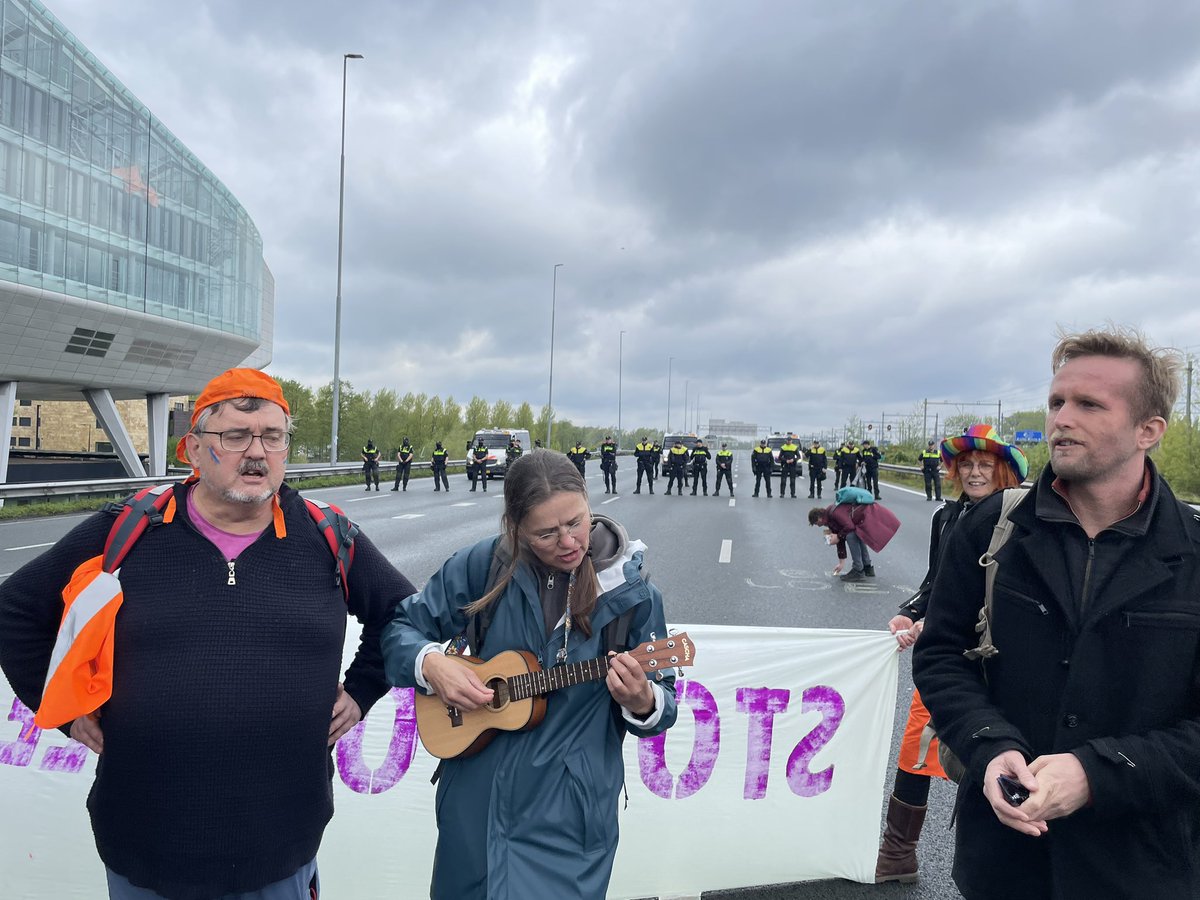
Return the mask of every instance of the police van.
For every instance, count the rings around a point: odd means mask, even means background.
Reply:
[[[529,433],[526,429],[490,427],[476,431],[472,447],[478,446],[480,439],[489,452],[486,463],[489,478],[504,477],[507,467],[507,449],[511,440],[515,439],[519,440],[523,453],[528,453],[533,448]]]
[[[664,436],[663,443],[663,453],[662,462],[663,466],[668,466],[670,462],[671,451],[676,441],[680,441],[690,454],[698,442],[699,438],[695,433],[669,433]]]
[[[770,448],[772,457],[772,473],[779,473],[781,469],[779,458],[779,453],[780,449],[787,441],[791,433],[785,433],[775,432],[767,438],[768,447]],[[794,442],[799,444],[799,440],[797,437]]]

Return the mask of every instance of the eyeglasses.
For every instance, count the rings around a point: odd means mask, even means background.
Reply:
[[[962,471],[977,471],[983,474],[990,474],[996,469],[996,463],[992,460],[968,460],[960,463],[957,468]]]
[[[545,529],[529,536],[528,539],[531,545],[541,547],[549,547],[557,543],[563,533],[567,536],[580,541],[583,530],[590,527],[590,520],[586,516],[564,526],[560,526],[550,529]]]
[[[231,452],[243,452],[249,448],[255,438],[259,439],[264,450],[270,452],[280,452],[286,450],[290,444],[290,434],[285,431],[268,431],[261,434],[257,434],[245,429],[237,429],[219,432],[213,431],[197,431],[196,434],[217,435],[222,449]]]

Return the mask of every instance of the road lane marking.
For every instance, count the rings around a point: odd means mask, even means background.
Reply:
[[[15,547],[3,548],[7,551],[16,551],[41,548],[46,547],[53,546],[55,542],[49,542],[45,543],[40,543],[32,545],[19,546]]]
[[[729,501],[728,506],[731,508],[735,507],[736,503],[735,499],[731,497]]]
[[[732,540],[727,539],[722,541],[718,562],[727,564],[731,562],[732,546]]]
[[[401,515],[393,516],[392,519],[414,519],[424,517],[424,514],[405,514]]]
[[[455,503],[451,504],[452,507],[470,507],[476,505],[476,503],[472,501],[467,502],[463,502]]]
[[[382,494],[376,491],[375,494],[371,496],[367,497],[363,497],[353,498],[347,500],[344,502],[357,502],[365,500],[372,500],[387,499],[382,497]]]
[[[617,496],[604,501],[602,501],[601,505],[605,505],[617,501],[621,497]]]

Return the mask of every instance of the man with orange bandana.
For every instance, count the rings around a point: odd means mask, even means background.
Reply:
[[[315,855],[332,812],[331,748],[387,690],[378,638],[399,600],[416,591],[361,532],[353,540],[353,562],[343,585],[329,545],[300,494],[282,482],[292,423],[281,389],[271,377],[252,369],[232,369],[213,379],[198,398],[189,431],[176,453],[195,470],[186,481],[172,486],[161,523],[153,522],[128,550],[117,573],[98,573],[95,564],[114,525],[113,512],[97,513],[0,585],[0,664],[21,701],[37,711],[42,727],[57,727],[103,756],[87,804],[113,899],[251,897],[267,900],[309,900],[319,894]],[[63,661],[80,649],[58,631],[66,597],[72,610],[99,592],[111,597],[74,637],[79,646],[102,629],[95,682],[105,685],[97,706],[76,678],[59,677]],[[362,625],[362,639],[350,667],[340,672],[349,611]]]

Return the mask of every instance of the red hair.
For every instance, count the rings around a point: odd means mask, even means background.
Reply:
[[[998,490],[1020,486],[1022,480],[1004,457],[981,450],[969,450],[958,454],[952,457],[947,467],[947,479],[960,494],[962,490],[962,480],[958,468],[960,461],[965,461],[977,458],[991,457],[996,461],[996,466],[993,476],[993,490]]]

